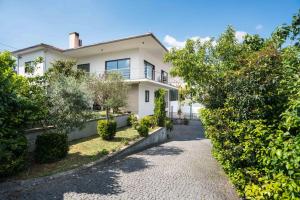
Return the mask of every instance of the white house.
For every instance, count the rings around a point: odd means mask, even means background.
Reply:
[[[140,117],[153,114],[154,106],[154,91],[161,87],[168,91],[168,95],[166,95],[167,105],[167,112],[169,112],[170,100],[177,100],[177,95],[170,95],[170,92],[176,94],[177,87],[171,84],[170,75],[169,77],[170,64],[163,62],[164,53],[169,52],[164,45],[151,33],[109,41],[83,46],[78,33],[74,32],[69,34],[69,49],[62,49],[46,44],[40,44],[14,51],[13,55],[17,57],[17,73],[29,77],[25,66],[29,65],[36,57],[42,56],[44,61],[38,65],[33,75],[43,75],[50,67],[55,60],[70,59],[77,61],[77,68],[82,69],[90,73],[102,74],[106,71],[116,71],[121,73],[126,80],[131,86],[128,95],[128,103],[127,110],[137,114]]]

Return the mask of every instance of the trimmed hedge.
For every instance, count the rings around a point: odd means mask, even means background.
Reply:
[[[140,124],[147,126],[149,129],[150,127],[153,128],[156,126],[157,122],[156,118],[153,116],[145,116],[145,117],[141,119]]]
[[[1,137],[0,140],[0,177],[4,177],[9,176],[15,174],[23,169],[26,163],[27,147],[27,140],[25,136],[21,134],[17,133],[9,135],[5,135],[5,137]]]
[[[102,139],[107,140],[112,140],[114,137],[116,133],[116,130],[117,126],[116,121],[99,120],[98,123],[97,129],[98,133]]]
[[[39,163],[48,163],[56,161],[61,159],[67,156],[69,148],[68,143],[68,139],[67,134],[51,133],[46,133],[41,135],[37,136],[36,142],[35,155],[35,161]]]
[[[149,134],[149,129],[146,125],[140,124],[137,128],[137,130],[140,136],[143,137],[147,137]]]

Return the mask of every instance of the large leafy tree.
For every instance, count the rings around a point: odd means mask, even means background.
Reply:
[[[207,107],[200,113],[206,128],[206,135],[211,138],[213,145],[213,153],[221,163],[240,193],[248,199],[300,199],[300,173],[299,169],[300,150],[299,146],[300,132],[299,96],[300,64],[299,34],[300,14],[296,14],[290,25],[285,24],[277,28],[269,38],[264,39],[256,35],[247,35],[241,43],[236,40],[234,28],[230,27],[216,40],[204,42],[188,40],[184,49],[173,49],[166,55],[165,60],[173,64],[171,74],[182,77],[187,84],[195,99],[203,103]]]

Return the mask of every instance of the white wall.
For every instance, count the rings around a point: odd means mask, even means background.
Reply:
[[[69,59],[67,60],[72,60],[72,58],[66,56],[61,53],[50,50],[46,50],[48,51],[45,51],[45,59],[44,57],[46,65],[45,68],[46,72],[50,67],[51,69],[52,63],[53,63],[58,60],[64,60]]]
[[[139,75],[142,77],[144,77],[144,60],[154,65],[156,74],[155,75],[155,79],[156,81],[160,80],[161,72],[161,70],[163,70],[168,73],[169,78],[170,80],[169,70],[170,72],[170,64],[166,63],[163,62],[163,60],[164,54],[160,52],[156,52],[155,55],[146,49],[142,49],[141,47],[140,52],[140,62],[142,66],[143,69],[141,74]]]
[[[139,86],[139,103],[138,108],[139,106],[138,113],[138,117],[141,118],[147,115],[153,115],[154,113],[154,92],[160,88],[162,88],[153,84],[145,83],[140,83]],[[145,90],[149,90],[149,102],[145,102]],[[165,95],[169,96],[169,92],[166,88],[167,92],[167,94]],[[167,103],[169,106],[169,99],[167,99]],[[166,112],[167,111],[170,109],[166,108]]]
[[[19,74],[25,76],[31,76],[30,74],[26,74],[25,71],[25,63],[30,61],[34,61],[37,57],[43,57],[44,59],[44,51],[42,50],[38,50],[40,51],[33,52],[29,54],[24,55],[19,58],[17,62],[18,62],[18,65],[19,69],[17,69]],[[32,76],[43,75],[44,71],[44,63],[41,63],[37,65],[35,70]]]
[[[84,64],[89,63],[90,65],[90,71],[91,73],[102,74],[105,72],[105,62],[111,60],[115,60],[119,59],[130,58],[130,78],[133,79],[137,79],[140,70],[139,55],[139,50],[137,49],[129,49],[129,50],[113,52],[111,53],[106,53],[92,56],[88,57],[80,58],[77,60],[77,64]]]

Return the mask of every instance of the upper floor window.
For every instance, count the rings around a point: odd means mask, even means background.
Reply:
[[[83,70],[84,72],[89,73],[90,71],[90,64],[88,63],[86,64],[81,64],[77,65],[77,69]]]
[[[163,70],[161,70],[161,82],[166,83],[168,82],[168,73]]]
[[[116,60],[106,61],[105,66],[106,72],[116,72],[120,73],[123,77],[125,79],[130,79],[130,59],[128,58],[124,59],[122,59]]]
[[[155,66],[150,63],[146,61],[144,61],[144,67],[145,65],[144,70],[145,74],[145,78],[153,80],[155,80],[155,73],[154,69],[155,71]]]

